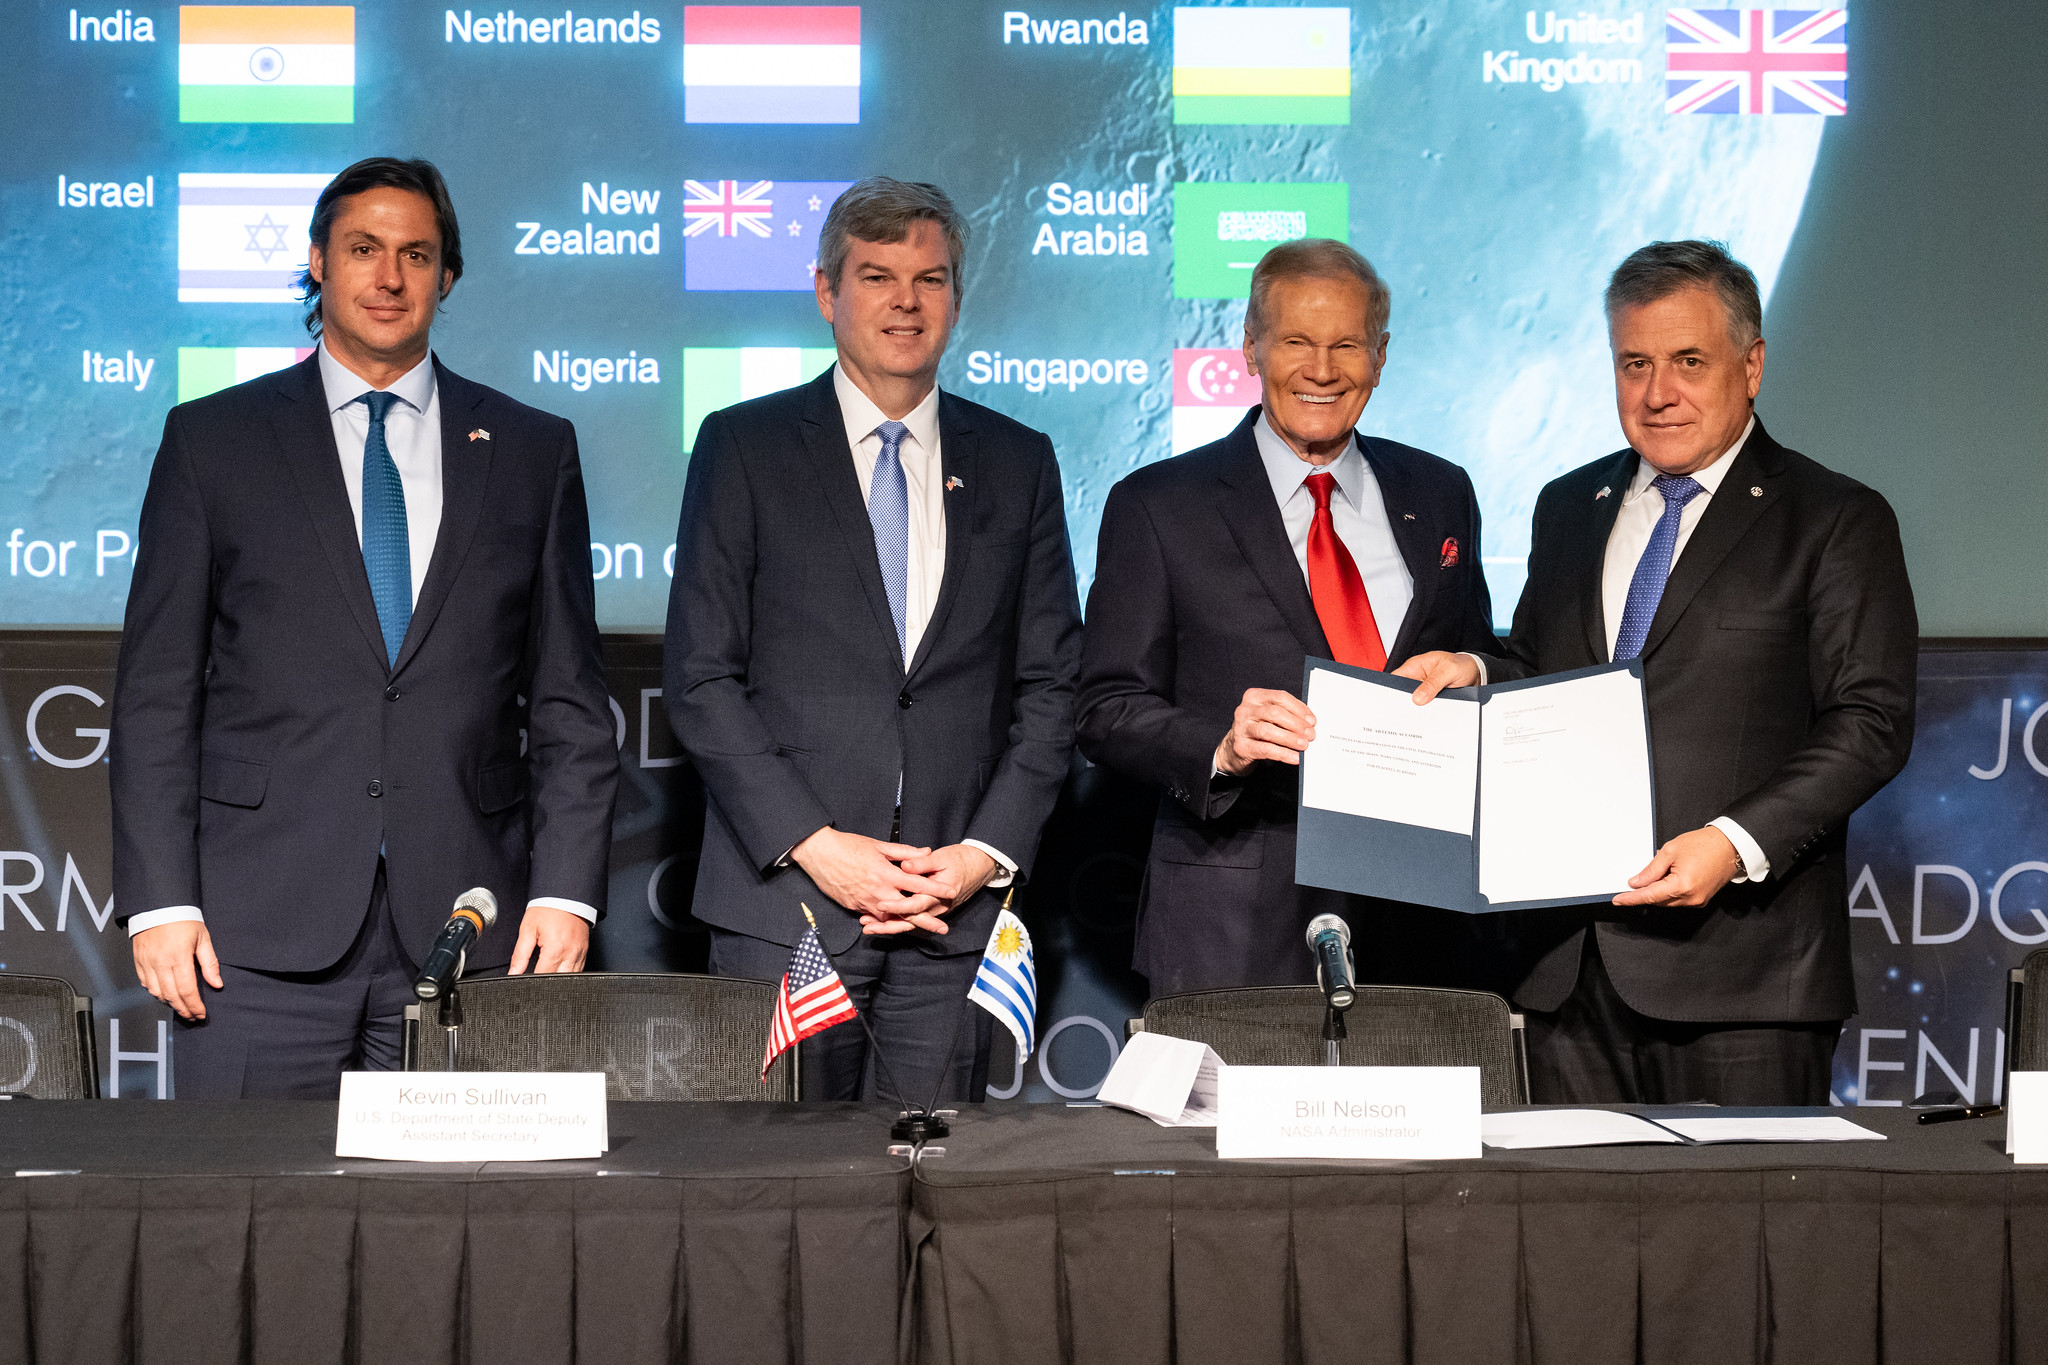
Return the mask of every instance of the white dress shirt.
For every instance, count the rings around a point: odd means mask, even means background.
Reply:
[[[443,507],[442,448],[437,384],[431,354],[385,389],[400,400],[389,407],[385,421],[386,444],[400,475],[406,509],[412,597],[416,605],[437,540]],[[316,351],[341,469],[360,545],[362,534],[362,462],[371,418],[367,405],[356,400],[377,387],[336,361],[323,344]],[[130,937],[164,923],[204,920],[199,906],[174,906],[138,913],[127,920]],[[594,924],[596,908],[567,898],[535,897],[528,902],[574,913]]]
[[[909,525],[903,653],[906,670],[915,656],[942,587],[946,553],[945,494],[938,423],[938,391],[935,385],[901,421],[909,429],[897,452],[907,480]],[[863,504],[870,496],[876,464],[883,446],[877,428],[891,419],[835,364],[833,382],[853,459]],[[987,884],[994,888],[1010,885],[1018,865],[998,849],[969,838],[963,842],[988,854],[998,865],[998,874]]]
[[[1605,550],[1602,584],[1606,647],[1612,660],[1635,570],[1665,509],[1664,497],[1652,485],[1660,471],[1648,461],[1639,459],[1637,470],[1623,498]],[[1736,442],[1710,465],[1690,475],[1704,490],[1694,495],[1681,512],[1678,536],[1671,563],[1674,570],[1702,516],[1756,424],[1753,415]],[[1743,866],[1734,882],[1761,881],[1769,875],[1770,863],[1760,846],[1738,823],[1723,815],[1709,822],[1733,843]]]
[[[1413,578],[1396,540],[1375,476],[1355,437],[1338,458],[1325,466],[1314,466],[1299,456],[1271,426],[1262,411],[1253,431],[1297,563],[1307,581],[1307,545],[1316,503],[1303,481],[1320,467],[1336,480],[1337,488],[1330,501],[1334,530],[1354,561],[1364,583],[1382,645],[1391,649],[1413,597]]]

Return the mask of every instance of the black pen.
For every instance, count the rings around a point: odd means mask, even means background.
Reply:
[[[1924,1111],[1918,1115],[1918,1123],[1925,1124],[1993,1116],[2003,1113],[2002,1105],[1966,1106]]]

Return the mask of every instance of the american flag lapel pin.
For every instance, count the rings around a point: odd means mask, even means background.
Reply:
[[[944,486],[947,491],[954,491],[965,487],[964,480],[956,476],[947,476]]]
[[[1607,498],[1611,493],[1611,486],[1603,486],[1595,495],[1595,501]]]
[[[486,430],[482,428],[477,428],[468,433],[468,439],[473,442],[480,439],[488,442],[491,438],[491,434]]]

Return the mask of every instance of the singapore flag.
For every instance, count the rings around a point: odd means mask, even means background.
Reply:
[[[1261,391],[1257,377],[1247,374],[1241,349],[1176,349],[1173,354],[1172,451],[1177,455],[1224,437],[1243,419],[1247,409],[1260,403]]]

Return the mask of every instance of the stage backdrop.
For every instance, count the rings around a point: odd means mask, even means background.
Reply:
[[[1919,733],[1909,767],[1851,823],[1849,853],[1860,1016],[1850,1021],[1836,1057],[1834,1095],[1841,1103],[1896,1105],[1928,1089],[1951,1088],[1978,1100],[2002,1095],[2004,979],[2032,947],[2048,942],[2048,829],[2039,818],[2048,790],[2048,649],[1930,649],[1922,654]],[[60,975],[96,1000],[105,1090],[127,1096],[174,1094],[166,1012],[139,989],[111,899],[105,730],[119,641],[105,632],[0,632],[0,971]],[[1077,761],[1021,905],[1039,952],[1042,1047],[1020,1078],[998,1057],[996,1095],[1044,1101],[1093,1095],[1145,993],[1129,967],[1137,893],[1157,795]],[[689,912],[704,797],[662,714],[659,641],[615,636],[605,645],[622,766],[607,914],[594,937],[594,970],[701,970],[707,941]],[[0,1075],[0,1090],[19,1088],[26,1078]]]

